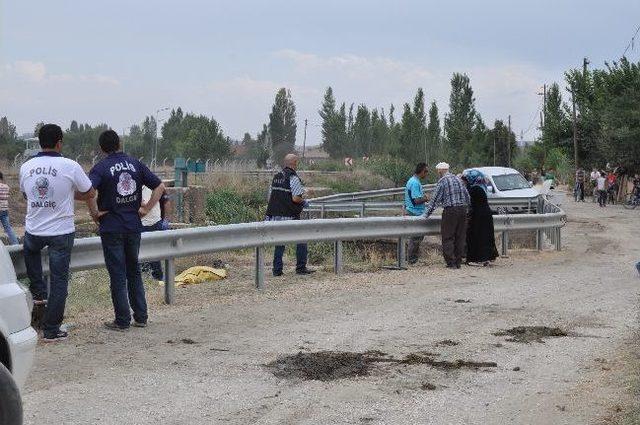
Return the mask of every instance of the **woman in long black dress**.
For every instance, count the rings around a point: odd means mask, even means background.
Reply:
[[[467,255],[466,260],[467,264],[474,263],[480,263],[485,266],[498,257],[498,253],[495,242],[493,219],[490,207],[488,203],[486,191],[486,181],[484,175],[477,170],[471,170],[465,175],[467,182],[471,202],[468,219],[467,236],[466,240],[467,246]]]

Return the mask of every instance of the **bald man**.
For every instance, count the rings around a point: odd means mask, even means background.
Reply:
[[[269,193],[269,200],[266,215],[266,221],[272,221],[299,220],[301,214],[306,202],[303,198],[305,192],[302,182],[296,173],[298,159],[295,154],[287,154],[284,159],[284,165],[283,170],[274,175]],[[297,244],[296,249],[296,273],[300,275],[308,275],[315,271],[307,268],[307,263],[308,251],[307,244]],[[285,246],[276,246],[274,251],[273,268],[273,276],[283,276],[283,257]]]

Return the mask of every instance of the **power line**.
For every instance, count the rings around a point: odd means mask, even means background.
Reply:
[[[528,133],[534,128],[536,120],[538,115],[541,111],[541,106],[539,106],[532,119],[530,124],[527,129],[522,134],[524,135]]]
[[[640,31],[640,25],[639,25],[631,39],[629,43],[625,49],[623,53],[622,57],[626,57],[625,56],[627,52],[630,48],[633,50],[635,46],[635,39],[638,34]]]

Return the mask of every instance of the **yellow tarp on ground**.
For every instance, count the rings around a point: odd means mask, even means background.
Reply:
[[[193,284],[197,284],[210,281],[225,279],[227,276],[227,270],[225,269],[214,268],[205,266],[196,266],[188,269],[176,276],[175,281],[176,286],[181,286]]]

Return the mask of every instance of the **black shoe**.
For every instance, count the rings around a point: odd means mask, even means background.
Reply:
[[[412,265],[417,263],[418,259],[409,259],[408,262],[409,265]]]
[[[447,263],[446,268],[455,269],[457,268],[455,264],[448,264]]]
[[[316,272],[315,270],[310,270],[312,269],[304,268],[306,269],[296,270],[296,274],[301,275],[308,275],[312,274]]]
[[[283,275],[283,272],[281,271],[274,271],[273,274],[274,277],[279,277]]]
[[[129,329],[129,326],[123,326],[119,325],[114,321],[110,321],[112,322],[104,322],[104,325],[106,329],[117,331],[125,331]]]
[[[461,264],[460,263],[456,263],[455,266],[456,269],[460,269],[461,268]]]
[[[147,322],[140,322],[134,321],[132,325],[132,326],[140,328],[144,328],[147,327]]]
[[[68,332],[60,330],[58,332],[52,335],[43,337],[43,342],[48,343],[52,343],[61,341],[65,340],[68,336]]]

